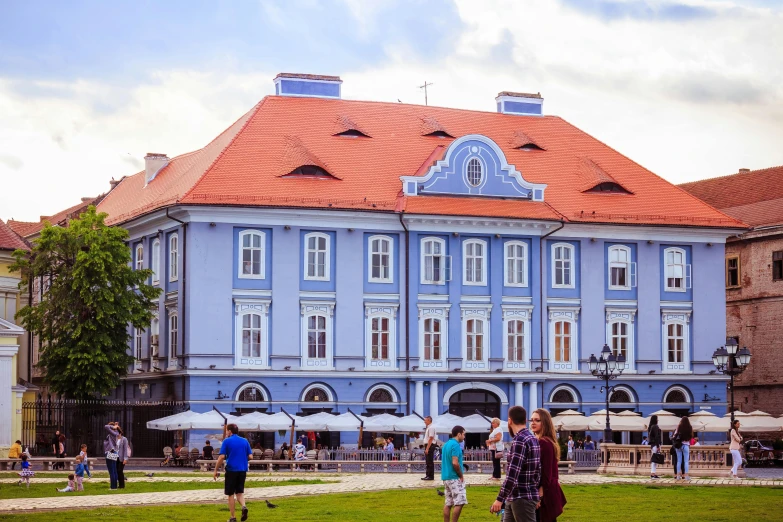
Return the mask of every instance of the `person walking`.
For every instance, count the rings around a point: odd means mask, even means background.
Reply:
[[[491,432],[489,438],[486,442],[487,446],[490,450],[493,467],[492,480],[497,481],[501,479],[501,459],[504,451],[503,434],[500,425],[500,418],[493,418],[491,421]]]
[[[434,426],[432,423],[432,416],[428,416],[423,419],[426,427],[424,436],[425,446],[425,476],[420,480],[434,481],[434,454],[436,446],[436,431]]]
[[[542,522],[555,522],[562,513],[567,501],[559,483],[559,471],[558,466],[560,458],[560,447],[556,439],[556,431],[550,413],[544,409],[536,409],[531,416],[531,430],[538,440],[540,448],[541,468],[541,480],[539,488],[539,505],[536,519]]]
[[[441,478],[443,482],[445,491],[445,503],[443,513],[444,522],[458,522],[463,506],[467,504],[466,492],[463,473],[463,450],[461,445],[465,437],[465,429],[458,425],[452,428],[451,437],[443,446],[441,452]]]
[[[117,462],[119,458],[118,451],[118,437],[120,436],[119,429],[119,422],[113,421],[104,426],[107,433],[107,437],[103,444],[103,448],[106,459],[106,464],[110,479],[110,489],[115,491],[118,487],[118,483]]]
[[[16,440],[13,445],[9,448],[8,458],[15,459],[20,459],[22,452],[21,440]],[[15,469],[16,462],[12,462],[11,467],[12,470]]]
[[[677,456],[677,465],[675,468],[675,477],[677,481],[683,479],[687,481],[691,480],[689,476],[689,465],[690,441],[693,435],[693,430],[688,417],[682,417],[675,432],[672,440]]]
[[[509,454],[506,478],[495,501],[490,508],[490,513],[499,513],[505,507],[503,522],[534,522],[536,518],[536,507],[540,499],[538,489],[541,477],[540,446],[538,440],[526,427],[527,413],[522,406],[514,406],[508,409],[508,422],[509,432],[514,435]]]
[[[245,504],[244,495],[244,490],[246,475],[249,468],[249,462],[252,457],[252,449],[247,439],[238,436],[239,431],[237,425],[232,423],[227,425],[226,429],[231,434],[222,443],[212,479],[217,480],[219,470],[224,461],[226,467],[224,492],[228,499],[228,505],[231,517],[228,522],[236,522],[235,509],[235,496],[241,507],[241,521],[246,521],[248,517],[248,510]]]
[[[30,485],[30,478],[34,476],[35,472],[31,470],[30,463],[28,461],[28,457],[26,454],[22,454],[21,459],[22,461],[20,465],[21,469],[19,473],[20,480],[18,482],[18,486],[25,482],[28,489]]]
[[[648,433],[649,437],[648,442],[651,448],[651,479],[656,479],[660,478],[657,474],[657,469],[658,461],[662,461],[663,454],[661,453],[660,448],[662,444],[662,432],[658,424],[658,415],[652,415],[650,419],[650,424],[648,428]]]
[[[732,457],[732,462],[731,477],[735,479],[739,479],[737,473],[742,460],[740,449],[743,438],[740,434],[739,430],[740,426],[740,421],[735,418],[730,431],[730,450]]]
[[[124,470],[131,455],[131,450],[129,441],[120,427],[117,428],[119,434],[117,441],[117,451],[118,455],[117,464],[117,469],[118,489],[125,489],[125,479]]]
[[[572,461],[574,460],[574,455],[575,443],[573,439],[573,436],[569,435],[568,437],[567,446],[567,460]]]

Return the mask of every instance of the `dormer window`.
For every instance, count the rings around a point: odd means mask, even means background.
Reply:
[[[466,171],[467,180],[470,185],[474,187],[478,187],[481,183],[483,179],[483,171],[481,162],[476,158],[471,158],[468,162]]]
[[[293,171],[286,175],[286,177],[304,177],[327,178],[334,178],[331,174],[322,168],[318,166],[314,165],[303,165],[293,170]]]
[[[441,130],[439,130],[432,132],[424,135],[424,136],[431,137],[444,138],[448,138],[453,139],[454,137],[446,132]]]
[[[357,129],[350,129],[334,134],[336,136],[354,138],[360,138],[358,137],[370,138],[370,136],[364,133]]]
[[[520,150],[530,150],[541,151],[546,150],[536,144],[531,142],[532,143],[527,143],[517,147]]]
[[[585,192],[602,193],[614,193],[629,194],[631,193],[618,184],[613,182],[605,182],[597,185]]]

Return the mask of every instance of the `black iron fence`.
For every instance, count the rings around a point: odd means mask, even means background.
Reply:
[[[31,453],[38,456],[48,456],[54,453],[53,438],[57,430],[66,436],[65,449],[67,456],[77,456],[81,444],[87,444],[89,456],[94,457],[102,455],[106,434],[104,427],[108,422],[115,421],[119,422],[131,444],[134,457],[159,457],[163,447],[174,445],[174,432],[147,429],[146,422],[185,411],[188,405],[181,402],[135,402],[92,400],[60,400],[40,397],[37,401],[24,403],[22,414],[22,443],[30,449]]]

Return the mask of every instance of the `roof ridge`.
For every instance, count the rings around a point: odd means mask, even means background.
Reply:
[[[730,174],[700,179],[700,180],[690,181],[675,185],[681,187],[687,185],[692,185],[704,182],[723,179],[744,177],[752,174],[756,174],[765,171],[783,168],[783,165],[776,166],[768,167],[762,169],[750,170],[747,172],[737,172]]]
[[[213,168],[217,162],[234,143],[237,137],[239,136],[258,113],[259,110],[270,96],[266,96],[252,108],[241,116],[214,139],[209,142],[206,146],[200,150],[204,150],[226,133],[230,129],[245,116],[249,113],[252,113],[234,135],[230,140],[216,156],[210,164],[192,185],[189,190],[182,195],[176,202],[184,201],[195,189],[204,178]]]
[[[747,229],[748,225],[732,217],[693,195],[679,186],[672,183],[637,162],[594,136],[580,129],[568,121],[561,117],[557,117],[565,124],[604,146],[608,149],[629,161],[647,173],[664,182],[673,187],[693,200],[713,210],[723,216],[734,221]]]

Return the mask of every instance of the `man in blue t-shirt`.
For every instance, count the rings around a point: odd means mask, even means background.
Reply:
[[[232,435],[223,440],[220,450],[220,455],[215,467],[213,478],[217,480],[219,469],[225,460],[226,467],[224,491],[228,498],[228,504],[231,516],[228,522],[236,522],[235,513],[235,497],[242,507],[241,521],[247,521],[248,511],[244,499],[244,487],[249,461],[252,457],[252,449],[247,439],[238,436],[238,428],[236,424],[227,424],[226,431]]]
[[[465,429],[458,425],[453,427],[450,438],[441,449],[441,478],[444,484],[445,492],[445,504],[443,512],[444,521],[457,522],[461,513],[462,506],[467,504],[466,493],[463,474],[463,451],[461,445],[465,438]]]

